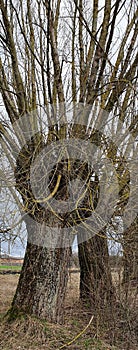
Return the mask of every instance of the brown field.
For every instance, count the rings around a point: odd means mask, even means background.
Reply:
[[[10,265],[19,264],[23,264],[23,259],[11,258],[0,258],[0,265]]]
[[[92,323],[82,335],[80,333],[84,330],[94,312],[87,306],[81,305],[79,298],[79,273],[72,273],[69,277],[68,287],[65,306],[65,323],[63,326],[50,324],[45,321],[41,321],[29,316],[24,316],[10,323],[7,321],[7,317],[4,317],[10,305],[15,292],[19,276],[17,275],[0,275],[0,317],[1,321],[0,338],[0,349],[3,350],[60,350],[64,344],[68,344],[63,349],[76,350],[135,350],[137,349],[135,325],[136,312],[134,303],[135,299],[135,289],[130,295],[133,307],[132,314],[127,315],[123,319],[123,313],[119,316],[113,312],[110,316],[110,320],[107,319],[105,323],[101,323],[98,315],[95,314]],[[119,280],[119,276],[117,272],[113,272],[113,277],[114,283],[118,285]],[[79,334],[80,335],[77,340],[73,339]],[[70,345],[68,343],[72,341]]]

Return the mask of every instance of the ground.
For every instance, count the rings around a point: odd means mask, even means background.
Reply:
[[[62,349],[77,350],[137,350],[135,328],[132,323],[133,321],[135,325],[135,319],[136,315],[135,312],[131,318],[129,314],[125,316],[129,318],[127,323],[123,318],[123,314],[121,314],[122,319],[117,320],[117,316],[113,313],[111,316],[112,322],[110,322],[106,319],[105,323],[99,319],[99,316],[95,314],[91,324],[85,329],[89,322],[93,314],[88,305],[81,305],[79,298],[79,273],[72,273],[69,277],[68,288],[65,309],[65,325],[54,325],[50,324],[45,321],[40,321],[33,317],[21,315],[20,319],[14,321],[9,323],[5,315],[9,307],[16,289],[19,275],[0,275],[0,294],[1,298],[0,303],[0,316],[1,320],[0,337],[0,350],[58,350]],[[117,284],[118,277],[118,273],[113,273],[113,279]]]

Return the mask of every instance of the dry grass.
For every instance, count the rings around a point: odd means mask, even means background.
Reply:
[[[4,312],[5,314],[9,307],[15,292],[19,276],[17,275],[0,275],[0,312],[1,316]]]
[[[62,346],[70,341],[86,327],[92,315],[92,311],[86,305],[85,309],[79,300],[79,274],[71,274],[69,278],[65,307],[65,325],[63,326],[50,324],[45,321],[40,321],[33,317],[25,317],[23,316],[19,319],[11,323],[8,323],[6,318],[2,316],[7,312],[13,297],[19,277],[16,275],[0,275],[0,294],[1,298],[0,305],[1,325],[0,334],[0,349],[3,350],[59,350],[61,346]],[[108,324],[101,323],[98,317],[94,319],[87,331],[69,346],[67,346],[63,349],[76,350],[136,350],[137,348],[136,339],[132,340],[132,333],[125,324],[123,314],[118,310],[118,320],[116,315],[110,315],[113,322]],[[132,316],[127,315],[130,328],[132,328]],[[114,272],[113,278],[115,283],[118,284],[118,275]]]

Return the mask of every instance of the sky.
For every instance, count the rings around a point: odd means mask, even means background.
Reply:
[[[16,257],[23,258],[25,253],[26,242],[24,240],[24,246],[19,239],[16,239],[14,243],[12,244],[10,244],[10,256]],[[1,250],[2,254],[8,254],[9,247],[8,246],[8,242],[2,242],[1,245]]]

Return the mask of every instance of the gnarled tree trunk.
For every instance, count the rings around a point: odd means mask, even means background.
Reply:
[[[62,217],[59,219],[54,210],[46,208],[35,198],[32,188],[32,184],[30,174],[30,165],[36,149],[35,144],[36,139],[32,139],[21,151],[17,159],[15,172],[16,184],[16,188],[22,197],[24,206],[24,211],[26,211],[25,220],[28,236],[28,240],[24,262],[15,296],[11,307],[10,315],[14,314],[15,315],[21,312],[27,313],[52,322],[62,323],[64,320],[64,302],[68,276],[68,268],[70,260],[71,248],[64,244],[64,233],[62,229]],[[49,180],[51,186],[51,192],[58,195],[64,199],[62,192],[63,191],[66,197],[66,181],[63,185],[62,180],[58,189],[56,186],[56,181],[53,175],[53,182]],[[40,187],[42,183],[42,178],[47,174],[44,163],[39,173],[39,162],[36,171],[35,178],[36,186]],[[59,172],[56,168],[55,175]],[[36,136],[40,138],[40,134]]]

